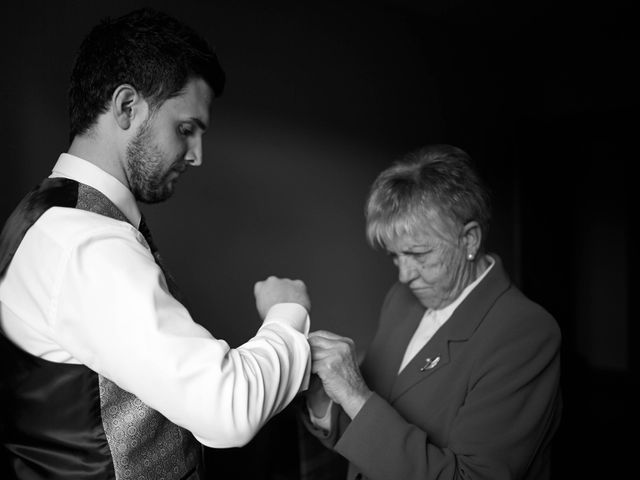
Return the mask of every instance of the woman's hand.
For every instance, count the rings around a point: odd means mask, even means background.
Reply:
[[[360,371],[354,342],[349,338],[340,336],[331,332],[320,330],[309,334],[309,342],[312,354],[312,372],[318,375],[322,382],[326,394],[335,402],[341,405],[350,418],[354,418],[372,393],[363,380]]]

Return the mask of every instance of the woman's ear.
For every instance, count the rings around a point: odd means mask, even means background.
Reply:
[[[482,230],[478,222],[474,221],[470,221],[464,225],[462,235],[462,245],[465,250],[466,257],[471,260],[475,258],[480,248],[482,240]]]

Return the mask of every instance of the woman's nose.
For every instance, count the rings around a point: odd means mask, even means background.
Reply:
[[[398,274],[399,281],[406,284],[413,280],[415,276],[415,266],[413,260],[405,256],[398,256],[397,262]]]

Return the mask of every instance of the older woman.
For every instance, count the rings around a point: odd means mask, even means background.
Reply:
[[[349,461],[348,479],[398,480],[423,479],[549,479],[551,441],[560,420],[560,331],[552,315],[528,298],[510,281],[497,254],[484,252],[490,216],[489,197],[467,154],[454,146],[435,145],[411,153],[380,174],[371,188],[366,208],[368,240],[388,251],[399,271],[398,282],[390,288],[382,307],[378,330],[360,367],[352,340],[327,331],[317,331],[310,335],[314,372],[320,380],[307,394],[308,429]]]

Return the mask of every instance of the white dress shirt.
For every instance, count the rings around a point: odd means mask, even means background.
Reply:
[[[264,423],[288,404],[299,391],[307,388],[310,369],[310,351],[306,338],[311,324],[306,310],[299,304],[285,303],[273,305],[255,336],[234,350],[223,340],[217,339],[193,320],[184,306],[168,293],[163,274],[154,259],[143,236],[133,225],[138,225],[141,215],[132,193],[116,179],[94,165],[70,154],[62,154],[50,176],[70,178],[99,190],[115,204],[132,224],[79,209],[55,207],[48,209],[27,232],[0,284],[0,320],[6,336],[28,353],[52,362],[82,364],[132,393],[176,424],[190,430],[199,441],[208,446],[220,448],[240,446],[248,442]]]

